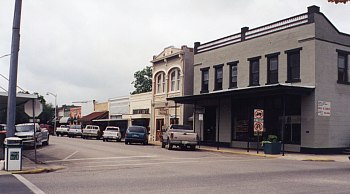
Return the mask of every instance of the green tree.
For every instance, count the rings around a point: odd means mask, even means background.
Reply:
[[[131,94],[137,94],[151,91],[152,89],[152,70],[151,66],[146,66],[145,68],[134,73],[134,78],[135,80],[131,83],[133,84],[135,89]]]

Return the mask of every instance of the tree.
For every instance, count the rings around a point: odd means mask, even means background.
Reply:
[[[134,73],[134,78],[135,80],[131,83],[134,84],[134,85],[135,90],[130,94],[137,94],[146,92],[150,92],[152,89],[152,70],[151,66],[146,66],[145,68]]]
[[[350,1],[350,0],[328,0],[328,2],[332,2],[337,4],[340,3],[344,3],[345,4]]]

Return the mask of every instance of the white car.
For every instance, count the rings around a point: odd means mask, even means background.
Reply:
[[[115,141],[119,142],[121,141],[121,133],[119,127],[109,126],[107,126],[103,133],[103,141],[113,140],[117,140]]]
[[[40,128],[40,125],[37,123],[35,123],[35,138],[34,135],[34,123],[26,123],[22,124],[19,124],[15,126],[16,132],[15,131],[15,136],[21,138],[22,140],[23,146],[28,146],[33,147],[35,144],[34,145],[34,140],[36,140],[36,146],[37,145],[48,145],[49,143],[49,131],[44,128]]]
[[[71,125],[68,131],[68,137],[73,137],[73,138],[77,136],[82,136],[82,130],[81,125]]]

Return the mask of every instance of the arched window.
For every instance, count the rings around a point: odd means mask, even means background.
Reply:
[[[156,93],[164,93],[165,85],[165,76],[164,72],[161,72],[157,74],[156,77]]]
[[[170,91],[178,91],[180,88],[180,70],[177,68],[171,71],[169,75],[170,77],[169,76],[170,81],[169,86],[170,84]]]

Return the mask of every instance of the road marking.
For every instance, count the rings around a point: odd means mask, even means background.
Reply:
[[[44,192],[33,184],[33,183],[30,182],[22,176],[18,174],[13,174],[13,176],[14,176],[25,185],[34,193],[37,194],[45,194],[45,192]]]
[[[114,157],[108,157],[92,158],[86,158],[70,159],[57,160],[45,161],[45,163],[47,163],[62,162],[77,161],[94,160],[112,159],[120,159],[137,158],[152,158],[157,156],[147,155],[145,156],[130,156]]]
[[[62,160],[67,160],[68,159],[77,153],[79,152],[77,151],[75,151],[75,152],[71,154]]]
[[[154,162],[146,163],[128,164],[121,164],[107,165],[103,165],[85,166],[79,166],[79,168],[92,168],[107,167],[111,167],[128,166],[147,166],[151,165],[168,164],[175,164],[188,163],[201,162],[199,163],[216,162],[245,162],[261,160],[267,160],[265,159],[254,159],[250,160],[222,160],[200,161],[197,160],[193,161],[178,161],[160,162]]]

